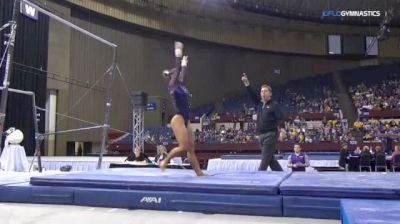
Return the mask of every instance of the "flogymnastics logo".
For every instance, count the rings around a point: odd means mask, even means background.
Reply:
[[[342,11],[324,10],[326,11],[322,11],[322,17],[379,17],[381,16],[381,12],[379,11]]]

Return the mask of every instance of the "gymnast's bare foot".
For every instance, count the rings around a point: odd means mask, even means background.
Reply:
[[[197,177],[201,177],[214,176],[212,174],[208,174],[204,173],[201,171],[200,172],[196,172]]]
[[[169,162],[165,161],[167,160],[162,160],[159,164],[159,166],[161,170],[161,171],[165,171],[165,169],[166,169]]]

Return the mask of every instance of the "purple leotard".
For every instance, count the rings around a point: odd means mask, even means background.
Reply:
[[[175,59],[175,71],[172,76],[170,80],[168,88],[173,101],[173,103],[175,110],[175,114],[177,114],[181,115],[184,119],[185,125],[187,125],[189,121],[190,117],[189,118],[190,110],[190,103],[191,95],[187,89],[184,84],[185,84],[186,66],[182,67],[181,64],[181,58],[177,57]]]

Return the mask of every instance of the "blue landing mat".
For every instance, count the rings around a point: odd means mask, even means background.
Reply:
[[[400,201],[376,200],[351,200],[347,199],[341,201],[340,207],[341,211],[341,219],[343,224],[396,224],[400,223]]]
[[[63,204],[72,205],[74,197],[74,188],[58,187],[32,187],[27,181],[26,183],[22,183],[5,185],[0,187],[0,201],[3,202],[26,203],[34,203],[57,204]]]
[[[143,209],[169,210],[180,211],[187,211],[211,213],[222,213],[237,214],[254,215],[277,216],[282,216],[282,197],[275,195],[251,195],[229,194],[214,194],[190,192],[154,191],[149,191],[105,189],[81,188],[75,190],[75,204],[88,206],[115,207]]]
[[[155,191],[168,191],[210,193],[234,194],[257,195],[277,195],[279,184],[291,173],[277,172],[265,172],[231,173],[225,172],[217,173],[213,173],[213,176],[201,177],[196,177],[192,170],[174,170],[170,169],[162,172],[158,169],[153,168],[131,169],[112,169],[78,173],[72,173],[52,175],[31,178],[30,184],[36,186],[53,186],[76,187],[92,188],[113,189],[121,189]]]
[[[328,197],[337,198],[355,198],[378,199],[392,199],[396,198],[400,199],[400,175],[392,173],[373,173],[365,172],[361,173],[355,172],[349,172],[309,173],[295,172],[280,185],[280,189],[281,195],[296,196]]]
[[[318,218],[319,219],[340,219],[340,199],[338,198],[314,197],[294,196],[283,196],[283,216],[288,217]]]
[[[107,207],[139,209],[147,209],[217,213],[275,216],[282,216],[282,198],[278,193],[279,184],[291,174],[281,172],[221,173],[216,173],[212,176],[204,177],[196,177],[192,170],[169,170],[162,172],[158,169],[151,168],[131,169],[118,169],[114,169],[77,173],[70,173],[32,177],[30,183],[14,184],[0,186],[0,201],[11,202],[60,204]]]
[[[176,211],[185,211],[211,213],[221,213],[251,215],[278,216],[282,216],[282,197],[275,195],[254,195],[216,194],[163,191],[130,190],[120,189],[81,188],[67,187],[41,186],[33,186],[26,183],[22,184],[8,185],[0,188],[0,201],[5,202],[28,203],[51,204],[76,205],[85,206],[108,207],[116,208],[139,209],[167,210]]]

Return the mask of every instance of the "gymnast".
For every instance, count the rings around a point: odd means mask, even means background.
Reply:
[[[205,176],[206,174],[202,172],[199,163],[195,154],[194,141],[194,134],[191,127],[189,118],[190,102],[191,95],[185,86],[185,78],[188,61],[188,55],[183,56],[183,44],[180,42],[175,42],[175,68],[163,71],[163,77],[169,81],[168,88],[170,94],[172,98],[175,110],[175,114],[171,120],[171,126],[179,145],[170,151],[165,159],[160,162],[160,166],[161,170],[165,170],[171,159],[179,155],[186,150],[188,159],[197,176]]]

